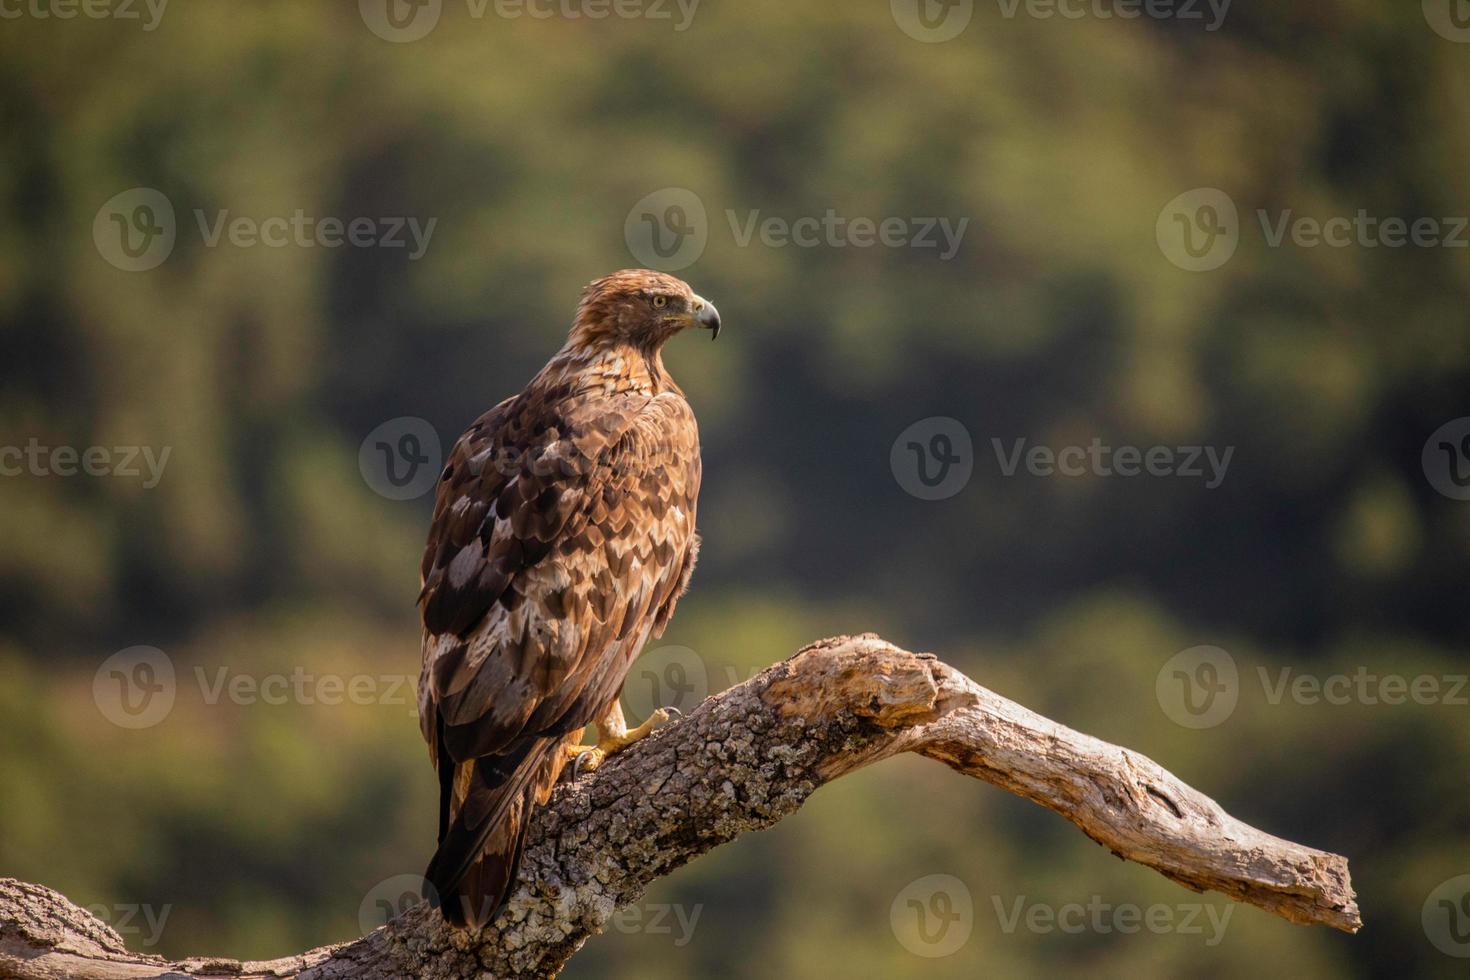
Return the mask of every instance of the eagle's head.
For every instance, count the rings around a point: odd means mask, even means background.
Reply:
[[[717,339],[721,326],[720,314],[713,304],[694,293],[688,284],[671,275],[647,269],[636,269],[617,272],[592,282],[584,289],[570,336],[572,346],[588,348],[624,343],[655,353],[673,335],[689,327],[709,328]]]

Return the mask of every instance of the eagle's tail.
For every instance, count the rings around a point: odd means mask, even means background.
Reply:
[[[506,753],[475,759],[466,794],[452,822],[443,833],[438,848],[425,873],[425,899],[440,906],[444,919],[455,926],[479,929],[489,922],[504,904],[515,881],[531,813],[538,799],[560,772],[563,753],[560,739],[533,737],[512,745]],[[440,765],[455,765],[445,756]]]

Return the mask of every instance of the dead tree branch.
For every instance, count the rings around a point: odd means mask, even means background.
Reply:
[[[478,935],[448,930],[437,913],[419,905],[363,939],[269,962],[200,959],[172,962],[128,952],[114,931],[48,888],[0,879],[0,975],[36,980],[166,977],[431,978],[554,976],[588,937],[602,931],[618,908],[637,901],[649,883],[741,833],[766,828],[795,811],[821,784],[902,751],[918,753],[1053,809],[1109,850],[1197,891],[1214,890],[1293,921],[1355,932],[1361,924],[1345,858],[1272,837],[1229,816],[1219,805],[1140,754],[1075,732],[988,691],[932,656],[901,650],[872,635],[824,640],[702,704],[690,716],[637,744],[578,782],[560,787],[532,827],[517,891],[495,922]]]

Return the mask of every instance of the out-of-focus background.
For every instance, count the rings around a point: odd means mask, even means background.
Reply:
[[[630,712],[659,698],[688,705],[823,635],[871,629],[908,648],[935,651],[992,688],[1072,726],[1145,752],[1262,829],[1349,856],[1367,927],[1356,937],[1294,926],[1118,861],[1056,816],[930,763],[900,759],[840,781],[774,830],[737,841],[661,882],[572,960],[567,976],[588,978],[1193,976],[1463,976],[1470,949],[1470,602],[1470,232],[1470,22],[1462,3],[1243,4],[930,0],[622,0],[269,3],[7,0],[0,7],[0,609],[0,873],[49,884],[98,912],[144,952],[269,957],[349,938],[382,919],[433,850],[436,788],[414,721],[417,568],[438,454],[484,409],[519,389],[561,342],[581,285],[619,267],[661,264],[720,305],[725,336],[676,338],[666,358],[698,413],[704,441],[703,561],[669,633],[629,681]]]

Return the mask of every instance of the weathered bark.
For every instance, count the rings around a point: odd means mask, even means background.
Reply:
[[[649,737],[574,783],[562,786],[535,819],[515,894],[494,923],[478,934],[449,930],[437,913],[419,905],[360,940],[266,963],[197,959],[173,963],[129,952],[111,929],[48,888],[0,880],[0,974],[29,978],[201,976],[335,978],[554,976],[590,935],[602,931],[618,908],[638,900],[649,883],[742,833],[767,827],[796,810],[816,788],[841,775],[901,752],[919,753],[1053,809],[1119,856],[1141,863],[1194,890],[1212,889],[1295,922],[1324,924],[1353,933],[1361,925],[1345,858],[1272,837],[1231,818],[1217,804],[1138,753],[1072,731],[986,690],[932,656],[899,650],[872,634],[821,641],[699,706],[690,716]]]

